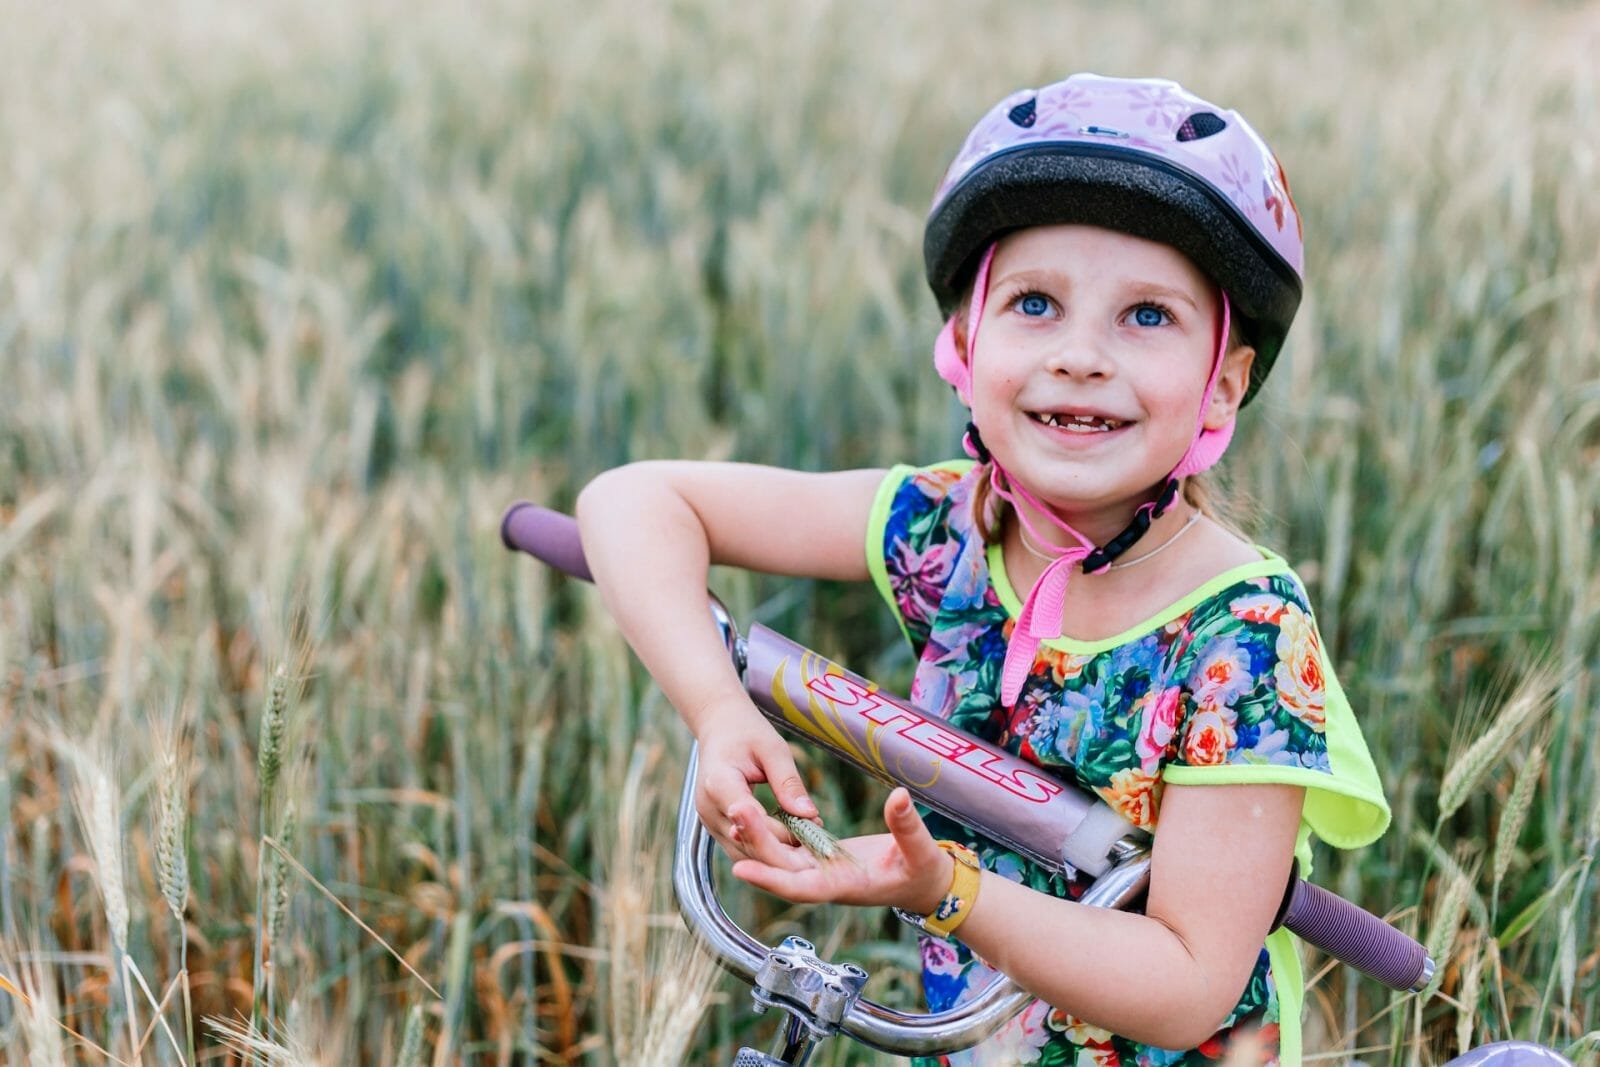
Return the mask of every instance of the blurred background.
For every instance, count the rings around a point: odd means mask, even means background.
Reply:
[[[1165,76],[1247,115],[1283,159],[1306,222],[1310,290],[1282,361],[1225,463],[1253,531],[1300,569],[1389,791],[1396,822],[1382,842],[1355,855],[1320,854],[1318,879],[1418,933],[1443,961],[1432,990],[1398,999],[1350,971],[1311,959],[1305,1047],[1324,1062],[1439,1063],[1464,1046],[1516,1035],[1594,1062],[1600,1019],[1597,511],[1600,507],[1600,7],[1560,2],[1126,3],[398,3],[0,2],[0,879],[0,1059],[17,1063],[184,1063],[716,1063],[741,1042],[765,1043],[741,987],[696,961],[672,913],[663,863],[688,736],[622,645],[593,594],[501,549],[496,520],[516,497],[564,506],[597,471],[645,456],[736,458],[819,470],[952,456],[961,414],[929,365],[937,318],[920,271],[921,214],[967,127],[1002,94],[1076,71]],[[907,684],[910,659],[871,590],[726,574],[715,582],[742,620],[770,623],[896,689]],[[875,973],[867,995],[908,1006],[919,998],[914,948],[884,916],[732,895],[734,913],[774,940],[795,930]],[[806,767],[834,830],[877,811],[879,792],[816,757]],[[829,1064],[877,1062],[836,1042]]]

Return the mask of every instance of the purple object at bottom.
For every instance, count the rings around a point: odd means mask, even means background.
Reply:
[[[1449,1061],[1443,1067],[1573,1067],[1572,1061],[1548,1048],[1526,1041],[1506,1041],[1484,1046]]]

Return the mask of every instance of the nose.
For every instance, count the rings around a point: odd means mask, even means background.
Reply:
[[[1046,362],[1046,368],[1051,374],[1084,380],[1098,380],[1110,377],[1113,371],[1113,363],[1109,354],[1109,339],[1087,322],[1067,324],[1055,334]]]

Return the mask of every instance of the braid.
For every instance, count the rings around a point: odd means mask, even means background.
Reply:
[[[1006,503],[994,494],[991,483],[992,469],[987,461],[976,466],[976,479],[971,498],[971,507],[975,526],[985,544],[995,544],[1001,540]]]

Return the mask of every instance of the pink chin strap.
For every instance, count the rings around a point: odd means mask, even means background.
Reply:
[[[1042,641],[1060,638],[1065,594],[1072,572],[1082,564],[1091,572],[1107,569],[1117,554],[1127,549],[1175,499],[1178,480],[1212,467],[1226,450],[1234,432],[1234,420],[1215,430],[1205,429],[1204,416],[1211,402],[1226,352],[1231,323],[1231,304],[1223,291],[1221,326],[1213,363],[1196,419],[1196,431],[1186,452],[1166,480],[1156,499],[1140,505],[1129,527],[1103,550],[1060,518],[1050,506],[1041,501],[1018,482],[974,440],[976,425],[963,441],[969,454],[990,463],[990,485],[995,495],[1009,502],[1036,546],[1056,554],[1028,594],[1008,645],[1001,678],[1001,703],[1013,708]],[[955,341],[956,315],[949,316],[935,343],[934,362],[939,376],[954,387],[963,404],[971,406],[971,360],[963,360]],[[991,244],[980,261],[968,308],[966,333],[968,353],[974,352],[996,246]],[[1030,511],[1044,518],[1078,542],[1078,547],[1062,548],[1040,535],[1030,516]]]

